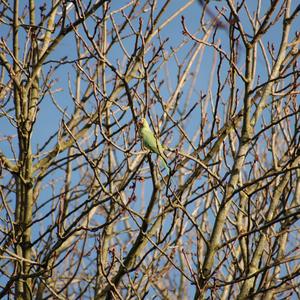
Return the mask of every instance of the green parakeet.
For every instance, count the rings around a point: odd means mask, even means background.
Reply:
[[[167,159],[164,153],[164,149],[159,140],[155,136],[145,118],[142,118],[139,123],[139,132],[145,146],[151,151],[157,154],[162,160],[164,166],[169,172],[169,168],[167,164]]]

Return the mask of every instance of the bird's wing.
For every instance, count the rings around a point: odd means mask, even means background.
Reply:
[[[154,135],[152,131],[147,129],[144,129],[142,133],[143,133],[143,140],[145,144],[145,146],[153,152],[163,155],[163,148],[160,142]]]
[[[159,155],[161,158],[163,164],[166,169],[169,170],[169,168],[167,164],[167,159],[163,151],[164,150],[160,142],[155,136],[152,131],[146,128],[143,128],[143,130],[141,132],[144,144],[149,150]]]

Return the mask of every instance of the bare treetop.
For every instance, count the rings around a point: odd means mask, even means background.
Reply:
[[[11,1],[0,3],[0,229],[0,299],[15,299],[283,299],[300,297],[299,282],[300,149],[299,142],[299,4],[291,0],[267,1],[145,1]]]

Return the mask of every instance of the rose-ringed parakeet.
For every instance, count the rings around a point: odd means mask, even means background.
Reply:
[[[156,153],[161,159],[165,168],[169,171],[169,168],[167,164],[167,159],[164,153],[164,149],[159,140],[155,136],[145,118],[142,118],[139,122],[139,132],[145,146],[152,152]]]

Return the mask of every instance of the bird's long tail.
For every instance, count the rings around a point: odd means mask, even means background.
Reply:
[[[169,175],[170,173],[170,168],[167,163],[165,159],[162,155],[159,155],[160,158],[162,162],[162,166],[163,164],[164,168],[166,168],[166,169]]]

